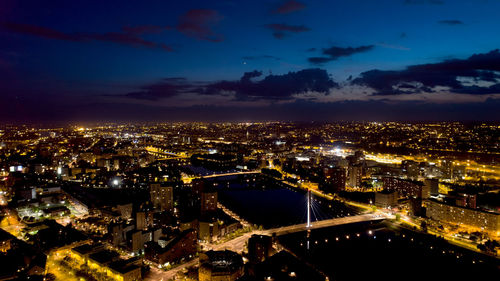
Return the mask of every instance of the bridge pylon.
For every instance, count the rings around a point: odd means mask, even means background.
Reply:
[[[307,194],[307,222],[306,227],[309,228],[311,227],[311,193],[310,189],[308,189]]]

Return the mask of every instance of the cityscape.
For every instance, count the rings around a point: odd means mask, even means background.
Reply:
[[[90,127],[38,128],[28,126],[5,126],[1,128],[0,145],[1,159],[2,249],[5,274],[21,278],[41,276],[46,280],[230,280],[340,280],[367,278],[374,273],[352,272],[352,260],[375,251],[392,251],[381,261],[356,261],[368,269],[374,270],[387,263],[402,266],[420,256],[439,263],[443,270],[435,276],[476,276],[480,274],[498,274],[500,227],[499,187],[500,183],[500,125],[489,123],[408,123],[386,122],[293,123],[277,122],[255,123],[195,123],[191,122],[135,125],[112,124]],[[399,257],[408,260],[400,265]]]
[[[0,4],[0,242],[0,280],[69,281],[331,281],[376,280],[498,280],[500,274],[500,82],[499,1],[435,0],[357,0],[161,1],[29,1],[3,0]]]

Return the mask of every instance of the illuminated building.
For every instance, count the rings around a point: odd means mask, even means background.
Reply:
[[[173,200],[173,187],[169,186],[162,186],[162,185],[158,183],[154,183],[150,185],[150,199],[153,204],[153,206],[161,211],[167,211],[172,212],[174,207]]]
[[[131,250],[136,253],[144,249],[143,233],[141,230],[137,230],[131,233]]]
[[[136,229],[141,230],[146,229],[151,226],[153,225],[153,213],[144,211],[138,211],[136,214]]]
[[[360,164],[356,164],[356,165],[349,166],[348,174],[348,178],[349,186],[352,187],[357,188],[361,186],[362,171],[362,167]]]
[[[264,261],[271,256],[272,252],[272,237],[264,235],[258,235],[254,234],[249,238],[248,243],[248,256],[250,261],[255,263]]]
[[[148,260],[151,260],[159,264],[164,264],[168,262],[175,262],[185,257],[196,254],[197,248],[197,234],[194,229],[190,229],[182,232],[172,239],[169,239],[166,243],[158,244],[160,243],[150,242],[146,243],[145,248],[145,255]]]
[[[202,216],[199,220],[198,227],[198,239],[211,242],[218,240],[221,236],[222,237],[237,230],[240,226],[239,222],[231,218],[226,216],[219,213],[211,213]]]
[[[215,241],[220,235],[220,229],[219,221],[214,219],[206,220],[204,219],[199,221],[198,232],[199,239],[205,241]]]
[[[404,160],[401,165],[403,172],[408,178],[412,179],[416,179],[419,175],[419,163],[416,162],[411,160]]]
[[[443,180],[444,179],[451,179],[452,177],[453,165],[453,161],[451,160],[445,160],[441,161],[441,166],[440,166],[442,173]]]
[[[344,168],[340,167],[329,167],[324,169],[325,180],[327,185],[327,187],[325,191],[331,191],[336,192],[343,191],[345,190],[346,180],[346,172]]]
[[[109,225],[108,226],[108,232],[110,235],[110,241],[112,245],[117,246],[121,244],[125,239],[124,234],[125,236],[125,234],[122,223],[113,223]]]
[[[132,203],[127,203],[129,204],[119,204],[115,207],[117,208],[120,215],[123,219],[127,220],[132,218],[132,207],[133,207]]]
[[[429,198],[429,196],[435,196],[439,195],[439,180],[437,179],[425,179],[424,182],[424,190],[422,196],[424,198]]]
[[[435,220],[475,227],[480,228],[495,233],[500,231],[500,214],[491,212],[487,212],[476,209],[472,209],[446,204],[432,200],[426,201],[426,215]]]
[[[192,186],[192,190],[195,194],[199,196],[204,189],[207,184],[203,179],[195,179],[191,182]]]
[[[232,281],[236,280],[242,276],[244,272],[243,269],[243,261],[242,257],[238,254],[231,251],[226,250],[224,251],[210,251],[200,254],[199,261],[200,261],[199,274],[199,281],[217,281],[221,280],[228,281]]]
[[[105,276],[110,280],[123,281],[131,281],[142,280],[141,274],[140,259],[134,258],[126,260],[120,258],[119,254],[112,251],[106,250],[102,244],[90,245],[86,244],[78,247],[72,248],[69,255],[74,261],[80,265],[84,265],[88,266],[90,273],[94,275]]]
[[[217,191],[213,190],[214,191],[210,191],[206,190],[208,191],[203,191],[201,194],[201,211],[202,213],[206,213],[213,212],[217,210]]]
[[[375,193],[375,204],[376,206],[385,208],[389,207],[393,207],[397,206],[398,198],[398,192],[396,191],[383,190],[383,191]]]
[[[419,182],[407,180],[391,177],[383,177],[383,184],[385,190],[392,191],[397,191],[399,195],[403,197],[407,197],[422,198],[422,191],[423,183]]]
[[[457,206],[465,207],[469,208],[474,209],[477,207],[476,203],[477,199],[477,195],[473,194],[469,194],[461,193],[456,197],[456,202],[455,202]]]

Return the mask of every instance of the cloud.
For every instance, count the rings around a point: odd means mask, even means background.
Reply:
[[[165,98],[169,98],[193,91],[197,90],[196,89],[195,85],[189,84],[185,78],[173,77],[175,78],[166,78],[159,82],[151,84],[141,87],[139,91],[131,92],[124,95],[120,95],[117,97],[123,97],[142,100],[156,101]]]
[[[260,77],[262,75],[262,71],[259,71],[255,70],[251,72],[245,72],[240,81],[243,83],[248,82],[253,78]]]
[[[233,102],[243,102],[247,104],[258,101],[269,101],[276,102],[288,100],[292,100],[307,92],[313,92],[324,95],[328,94],[331,88],[339,86],[329,76],[325,70],[319,69],[306,69],[295,72],[291,72],[281,75],[269,75],[258,81],[253,80],[262,76],[264,72],[256,70],[249,72],[245,72],[239,80],[228,81],[226,80],[214,82],[204,82],[190,81],[183,78],[166,78],[161,81],[142,86],[138,90],[121,95],[105,95],[109,97],[124,98],[147,101],[156,101],[173,98],[177,100],[187,98],[192,98],[191,103],[195,103],[199,100],[206,99],[207,95],[217,98],[225,97],[225,100]]]
[[[48,39],[52,39],[70,41],[83,41],[85,38],[80,35],[76,34],[69,34],[48,28],[34,25],[9,22],[3,22],[5,23],[0,23],[0,27],[5,30],[12,32],[32,35]]]
[[[334,59],[327,57],[309,57],[308,60],[310,63],[315,64],[322,64],[330,61]]]
[[[437,92],[437,89],[444,87],[448,92],[480,95],[496,93],[500,93],[500,51],[497,49],[487,53],[481,54],[475,54],[465,59],[453,59],[435,63],[408,66],[406,69],[394,71],[386,70],[372,70],[361,73],[360,77],[353,80],[352,84],[364,85],[375,90],[375,95],[389,95],[410,94],[426,92]]]
[[[220,42],[224,40],[223,36],[216,33],[213,29],[214,26],[224,18],[216,10],[208,9],[193,9],[190,10],[180,17],[180,19],[176,29],[187,36],[195,38],[199,40],[204,40],[214,42]]]
[[[97,41],[103,41],[112,42],[124,45],[137,46],[145,47],[150,48],[158,48],[169,52],[173,51],[173,48],[165,44],[161,43],[154,42],[147,40],[143,39],[132,34],[124,33],[108,32],[101,34],[90,34],[86,35],[87,38],[96,40]]]
[[[453,25],[461,25],[465,23],[459,20],[441,20],[437,22],[440,24],[447,25],[455,26]]]
[[[292,25],[281,23],[283,24],[269,24],[265,25],[265,27],[273,31],[273,36],[278,39],[282,39],[286,36],[291,33],[297,33],[310,31],[310,28],[309,28],[304,25]]]
[[[286,14],[302,10],[306,8],[306,5],[302,3],[297,1],[291,0],[292,1],[287,1],[281,4],[277,9],[273,10],[273,13],[278,14]]]
[[[276,101],[292,99],[292,95],[312,91],[327,94],[332,87],[336,87],[339,85],[333,81],[325,70],[319,69],[306,69],[296,72],[291,72],[281,75],[269,75],[257,82],[252,82],[250,78],[258,77],[262,75],[261,71],[246,72],[239,81],[222,81],[210,84],[206,86],[204,94],[211,95],[216,95],[225,92],[234,93],[235,99],[249,101],[258,100],[272,100]]]
[[[127,32],[117,32],[95,33],[66,33],[56,30],[44,27],[33,25],[8,22],[0,23],[0,28],[8,31],[22,34],[26,34],[48,39],[78,42],[97,41],[110,42],[137,47],[144,47],[154,49],[160,49],[166,51],[174,51],[171,47],[165,44],[151,41],[143,39],[136,34]]]
[[[341,57],[351,56],[355,54],[360,53],[371,51],[374,47],[374,45],[364,45],[366,46],[352,47],[342,47],[334,46],[327,48],[322,49],[322,54],[326,56],[320,57],[312,57],[308,58],[308,61],[313,64],[322,64],[331,61],[336,60]]]

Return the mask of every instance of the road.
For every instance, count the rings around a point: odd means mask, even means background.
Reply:
[[[199,260],[200,259],[196,258],[188,262],[182,264],[170,270],[166,271],[153,267],[151,267],[151,271],[147,274],[143,280],[148,281],[161,281],[174,280],[174,279],[178,272],[179,272],[185,269],[196,265],[199,263]]]
[[[278,236],[296,232],[305,231],[309,229],[316,229],[334,226],[339,225],[355,223],[361,222],[381,220],[388,218],[380,212],[376,214],[364,214],[360,215],[337,218],[330,219],[313,222],[309,228],[308,228],[306,223],[288,226],[282,227],[261,231],[262,233],[267,235],[271,235],[275,233]]]

